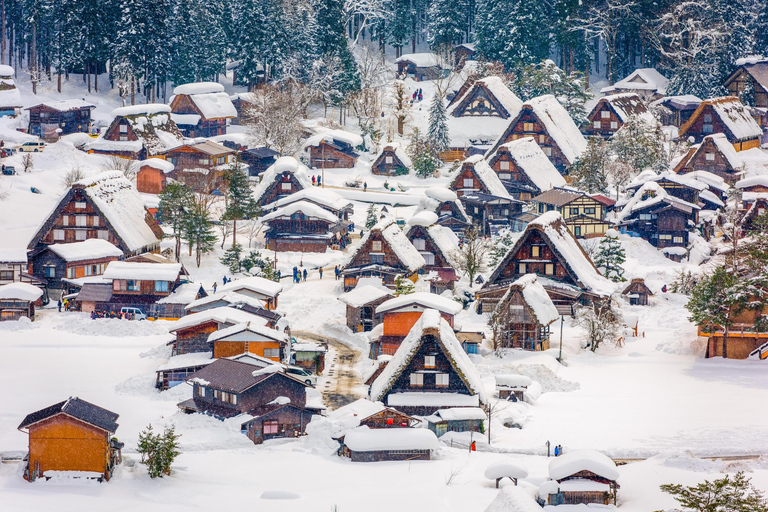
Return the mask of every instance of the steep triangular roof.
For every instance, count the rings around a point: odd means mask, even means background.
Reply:
[[[341,268],[346,269],[353,265],[362,247],[365,247],[369,239],[380,240],[384,243],[386,243],[407,270],[414,273],[426,265],[425,260],[408,239],[393,219],[388,216],[381,220],[366,233],[355,250]]]
[[[683,139],[699,117],[710,106],[712,111],[719,118],[734,141],[739,141],[761,137],[763,132],[758,124],[751,115],[747,107],[736,97],[730,96],[708,99],[702,102],[686,123],[682,126],[679,132],[679,137]]]
[[[438,344],[469,392],[477,395],[481,404],[487,402],[481,378],[476,368],[462,347],[453,330],[446,320],[442,318],[439,312],[433,309],[427,309],[417,321],[400,345],[391,360],[370,387],[370,400],[381,401],[390,390],[399,377],[408,366],[422,344],[426,335],[433,335],[438,340]]]
[[[515,166],[542,192],[558,187],[567,186],[566,181],[532,137],[524,137],[502,145],[496,153],[494,158],[498,157],[502,151],[508,152]]]
[[[293,157],[287,156],[277,158],[277,161],[264,172],[260,181],[253,191],[253,198],[257,203],[262,204],[262,200],[272,188],[278,184],[278,179],[286,172],[291,174],[292,178],[296,183],[299,190],[306,189],[312,186],[311,182],[307,174],[307,168]]]
[[[497,309],[503,306],[512,295],[519,292],[531,314],[538,324],[545,326],[549,325],[558,319],[560,315],[551,299],[544,288],[538,280],[536,274],[526,274],[511,283],[507,291],[497,305]]]
[[[430,240],[432,244],[439,252],[442,259],[455,269],[459,267],[456,261],[455,254],[459,248],[459,239],[452,230],[446,227],[436,224],[438,219],[437,215],[427,211],[416,213],[408,222],[410,227],[406,233],[406,237],[411,240],[414,232],[418,230],[422,231]]]
[[[402,167],[409,169],[413,166],[410,157],[406,154],[405,150],[399,142],[392,142],[385,145],[380,152],[372,165],[373,168],[382,163],[382,159],[386,156],[394,156]]]
[[[448,108],[447,115],[455,117],[462,117],[473,101],[479,98],[484,98],[488,100],[498,117],[505,119],[516,116],[523,104],[522,100],[509,89],[499,77],[490,76],[478,80],[473,83],[471,87],[464,91],[461,97],[451,103]]]
[[[472,173],[483,186],[481,192],[502,198],[514,200],[502,183],[497,174],[488,164],[482,155],[474,155],[463,161],[462,169],[451,182],[450,187],[452,190],[463,188],[457,183],[462,177],[465,168],[469,168]]]
[[[607,104],[621,122],[626,123],[631,116],[637,116],[647,123],[655,125],[656,120],[638,95],[634,93],[618,93],[601,98],[595,106],[589,116],[591,119],[593,113],[601,109],[603,105]]]

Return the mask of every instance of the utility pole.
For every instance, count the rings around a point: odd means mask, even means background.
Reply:
[[[561,315],[560,337],[560,343],[558,361],[562,363],[562,355],[563,335],[563,331],[564,317],[565,316]]]

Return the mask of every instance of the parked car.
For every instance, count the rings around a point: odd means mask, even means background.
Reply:
[[[3,148],[0,148],[0,157],[4,158],[7,157],[13,156],[17,152],[16,148],[5,147],[1,147]]]
[[[298,379],[303,381],[307,384],[311,386],[315,387],[317,383],[317,376],[312,374],[302,367],[290,365],[286,367],[286,373]]]
[[[26,142],[16,148],[20,152],[41,152],[45,149],[46,145],[44,142]]]
[[[15,175],[16,173],[15,168],[12,166],[2,166],[2,174],[5,175]]]
[[[141,309],[133,307],[122,307],[121,312],[124,316],[129,314],[129,317],[135,320],[146,320],[147,316]]]

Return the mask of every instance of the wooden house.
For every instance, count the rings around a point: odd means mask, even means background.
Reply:
[[[218,287],[217,291],[221,293],[235,292],[262,301],[267,309],[271,311],[275,310],[278,306],[278,298],[283,289],[282,285],[278,282],[273,281],[257,276],[251,276],[230,281],[225,285]]]
[[[453,50],[454,58],[454,66],[456,70],[462,69],[467,61],[471,60],[475,60],[475,56],[477,52],[475,43],[463,43],[455,46]]]
[[[62,135],[77,133],[89,133],[91,126],[91,110],[97,107],[93,104],[80,100],[73,99],[42,103],[25,109],[29,111],[29,118],[28,133],[49,141],[55,141]]]
[[[136,187],[139,192],[158,195],[165,191],[167,184],[167,178],[174,170],[174,164],[161,158],[152,158],[138,162],[136,176]]]
[[[395,60],[398,76],[411,78],[415,81],[432,80],[440,77],[442,73],[441,65],[437,55],[433,53],[414,53],[410,54],[403,54]]]
[[[281,314],[275,311],[267,309],[264,301],[240,293],[229,291],[204,296],[191,302],[185,306],[185,313],[190,314],[197,313],[211,309],[222,307],[231,307],[239,309],[262,318],[268,327],[274,328],[282,316]]]
[[[251,92],[232,94],[230,98],[236,112],[237,116],[229,121],[233,125],[246,125],[252,116],[252,111],[258,100],[255,94]],[[235,75],[242,61],[235,61],[237,62],[228,64],[228,69],[231,64],[235,64],[238,66],[234,68],[233,67]],[[233,83],[236,83],[236,79]]]
[[[449,228],[456,233],[462,233],[471,225],[471,221],[466,212],[462,203],[454,191],[444,187],[431,187],[426,189],[424,195],[421,199],[417,209],[417,213],[424,211],[433,212],[438,216],[437,224]]]
[[[324,208],[308,201],[299,200],[283,206],[263,215],[259,220],[268,227],[265,233],[266,249],[277,252],[291,251],[302,252],[325,252],[339,236],[346,234],[349,223],[340,218]]]
[[[495,374],[495,388],[499,395],[499,399],[511,401],[523,401],[525,400],[528,387],[532,385],[533,381],[527,376],[515,374]]]
[[[353,213],[353,205],[351,202],[332,190],[315,187],[310,187],[281,198],[263,208],[265,212],[269,212],[279,208],[285,207],[297,202],[304,202],[313,204],[330,212],[336,216],[340,223],[339,229],[336,233],[340,231],[345,233],[351,221],[351,216]]]
[[[692,139],[696,143],[701,143],[706,136],[722,132],[736,151],[740,151],[759,147],[763,131],[747,109],[738,98],[730,96],[704,100],[684,125],[680,129],[678,137],[680,141]]]
[[[182,134],[170,115],[170,106],[163,104],[145,104],[118,108],[112,111],[113,121],[100,137],[87,143],[84,148],[87,152],[121,157],[136,160],[143,160],[161,153],[169,147],[175,146],[182,142]]]
[[[6,65],[0,65],[0,117],[11,116],[17,116],[22,108],[21,95],[13,80],[13,75],[16,73],[13,67]]]
[[[200,82],[181,85],[174,88],[174,95],[170,101],[171,117],[183,135],[190,138],[219,136],[226,133],[227,120],[236,118],[238,114],[229,96],[224,90],[224,85],[212,82]]]
[[[492,157],[488,164],[497,174],[502,183],[513,198],[523,201],[528,201],[532,198],[555,187],[562,187],[566,185],[566,181],[553,165],[532,137],[524,137],[501,145]]]
[[[674,173],[685,174],[698,171],[705,171],[719,176],[731,184],[739,180],[744,170],[744,164],[740,155],[724,133],[717,133],[703,138],[700,144],[692,147],[687,154],[682,157],[674,167]]]
[[[180,263],[146,263],[123,261],[114,261],[108,264],[101,277],[104,284],[98,283],[85,283],[75,299],[83,312],[120,312],[122,308],[137,308],[148,315],[156,302],[161,299],[170,295],[180,283],[182,275]]]
[[[573,235],[578,238],[589,238],[603,236],[612,224],[605,220],[605,205],[600,201],[582,192],[564,188],[553,188],[531,199],[531,203],[534,212],[541,214],[552,211],[558,212]]]
[[[601,98],[588,115],[588,123],[582,132],[588,136],[597,136],[607,139],[614,135],[633,116],[639,119],[651,127],[656,125],[657,121],[637,94],[633,93],[619,93]]]
[[[699,206],[673,196],[658,183],[654,181],[649,181],[640,187],[629,201],[617,215],[617,224],[637,234],[659,249],[674,247],[686,248],[688,244],[689,231],[698,223]]]
[[[254,321],[249,321],[231,326],[211,333],[208,337],[208,341],[212,346],[213,358],[230,357],[245,353],[250,353],[278,362],[286,359],[286,347],[288,339],[286,334],[278,330],[268,327],[257,319]]]
[[[166,363],[157,368],[156,373],[156,380],[155,387],[160,390],[166,390],[186,382],[187,378],[192,374],[210,364],[214,361],[210,352],[197,352],[186,354],[171,356]],[[251,353],[245,353],[226,358],[234,361],[243,362],[252,365],[254,371],[276,365],[273,360],[264,358]]]
[[[434,433],[428,429],[414,428],[380,429],[372,429],[365,427],[360,427],[346,432],[338,455],[348,457],[353,462],[409,461],[431,460],[432,454],[439,449],[439,443]]]
[[[700,104],[702,100],[694,95],[680,95],[678,96],[665,96],[653,102],[652,106],[662,125],[667,126],[674,126],[678,128],[682,127],[690,118]]]
[[[162,152],[162,156],[174,167],[170,177],[184,183],[195,191],[209,193],[222,185],[224,171],[230,168],[230,163],[235,151],[215,142],[206,140],[198,142],[190,142],[179,145]]]
[[[257,147],[245,149],[239,153],[243,162],[248,165],[249,176],[259,176],[275,163],[280,156],[281,156],[279,152],[273,149],[261,146],[263,147]]]
[[[24,248],[7,247],[0,249],[0,285],[9,284],[15,282],[19,282],[24,280],[23,275],[28,275],[28,267],[27,250]]]
[[[176,286],[174,290],[168,295],[157,300],[154,305],[150,306],[148,314],[151,317],[157,319],[161,318],[167,320],[177,320],[187,314],[186,309],[189,304],[208,296],[204,288],[200,283],[190,282],[182,282]]]
[[[344,291],[349,291],[355,287],[359,278],[364,277],[380,277],[386,286],[394,287],[395,278],[399,275],[415,280],[415,274],[426,265],[425,260],[407,238],[394,219],[388,217],[381,220],[366,233],[355,250],[340,268],[344,283]]]
[[[306,384],[285,373],[277,365],[255,370],[253,365],[244,362],[227,359],[218,359],[188,377],[186,382],[193,386],[193,397],[177,405],[185,413],[204,413],[223,419],[237,417],[242,418],[241,431],[257,445],[266,440],[277,438],[293,437],[304,434],[306,427],[315,411],[306,408]]]
[[[0,321],[6,321],[17,320],[22,317],[26,317],[33,322],[35,318],[35,308],[42,306],[43,289],[28,283],[20,282],[16,282],[0,286]]]
[[[561,315],[571,315],[574,304],[587,304],[608,299],[614,290],[614,285],[600,274],[589,257],[566,225],[559,213],[552,211],[544,214],[528,224],[524,233],[501,261],[477,294],[478,311],[489,312],[494,310],[499,300],[507,293],[510,283],[529,273],[536,274]]]
[[[498,323],[498,348],[518,348],[534,351],[548,350],[550,345],[550,325],[560,317],[559,312],[535,274],[526,274],[510,284],[508,289],[495,308],[493,316]]]
[[[633,278],[628,286],[622,291],[621,295],[627,299],[630,305],[640,305],[647,306],[649,303],[649,297],[654,295],[647,286],[642,278]]]
[[[121,462],[121,449],[123,445],[112,437],[118,427],[116,421],[119,415],[76,397],[71,398],[27,415],[17,429],[29,435],[29,452],[23,477],[30,482],[42,477],[53,477],[58,472],[82,472],[86,477],[96,473],[99,478],[110,479],[117,464]]]
[[[253,195],[254,199],[259,205],[263,207],[299,191],[310,188],[312,184],[308,176],[306,166],[299,163],[295,158],[288,156],[278,158],[276,162],[264,172],[258,185],[254,188]]]
[[[324,342],[317,343],[313,342],[308,342],[294,343],[292,342],[290,346],[290,363],[303,368],[311,373],[319,375],[322,373],[325,367],[325,357],[328,350],[328,344]],[[308,379],[306,383],[312,383]]]
[[[763,318],[766,313],[764,309],[759,308],[755,309],[747,309],[733,316],[727,338],[725,338],[724,327],[715,323],[703,324],[698,327],[698,336],[707,338],[705,358],[721,357],[732,359],[747,359],[764,360],[768,359],[768,333],[759,320]]]
[[[46,282],[50,279],[53,285],[66,275],[59,275],[65,268],[54,265],[47,265],[41,261],[48,257],[48,246],[81,242],[92,239],[104,240],[117,247],[125,257],[158,249],[163,232],[145,207],[141,196],[120,171],[108,171],[76,182],[61,199],[29,243],[29,262],[35,277]]]
[[[359,155],[356,151],[357,147],[363,145],[363,139],[358,135],[342,130],[326,130],[309,138],[304,145],[305,151],[308,155],[310,167],[314,169],[353,168],[357,161]]]
[[[383,329],[380,337],[371,339],[369,357],[376,360],[380,355],[393,355],[397,351],[403,340],[411,331],[413,327],[427,309],[438,311],[444,320],[453,328],[454,322],[454,316],[462,310],[461,304],[451,299],[430,293],[422,292],[418,292],[404,295],[385,301],[375,309],[375,314],[382,316]]]
[[[484,153],[499,137],[507,127],[511,119],[518,115],[523,105],[522,100],[513,93],[499,77],[491,76],[475,80],[468,88],[459,92],[447,109],[447,123],[450,141],[449,149],[440,155],[441,159],[448,161],[462,160],[472,153]]]
[[[392,176],[408,174],[412,166],[412,162],[399,142],[392,142],[384,146],[371,166],[371,171],[373,174],[380,175]]]
[[[693,175],[679,175],[672,172],[666,172],[655,176],[647,180],[638,179],[626,186],[625,189],[628,193],[633,194],[646,183],[651,182],[655,182],[670,195],[692,204],[699,204],[700,200],[700,194],[708,189],[707,185],[694,178]]]
[[[340,407],[328,413],[326,418],[335,423],[340,424],[347,428],[355,428],[359,426],[367,427],[371,429],[404,428],[412,427],[420,423],[418,419],[386,406],[382,403],[362,398]]]
[[[382,319],[382,315],[375,314],[376,308],[383,303],[394,297],[392,290],[380,285],[362,284],[367,280],[363,277],[354,289],[340,296],[338,300],[346,305],[346,325],[354,332],[368,332],[381,323]]]
[[[490,161],[500,145],[525,137],[533,137],[544,153],[561,174],[567,174],[571,166],[586,149],[587,142],[568,113],[553,95],[544,95],[532,99],[524,103],[519,112],[512,120],[490,150],[485,154]]]
[[[601,453],[593,450],[582,450],[569,451],[552,459],[549,465],[549,476],[551,480],[543,482],[539,488],[539,504],[544,505],[594,505],[599,506],[616,505],[619,486],[617,482],[619,473],[613,460]]]
[[[497,175],[481,155],[474,155],[464,161],[461,168],[449,186],[454,191],[462,202],[465,210],[472,223],[479,227],[483,235],[489,235],[500,227],[508,225],[513,218],[522,212],[523,202],[513,198],[504,186]]]
[[[665,95],[669,80],[653,68],[639,68],[623,79],[601,89],[601,94],[634,93],[646,101],[656,100]]]
[[[729,91],[731,96],[737,97],[755,107],[764,109],[768,108],[768,59],[751,57],[741,59],[737,59],[735,70],[726,79],[723,84]]]
[[[459,249],[459,240],[452,230],[437,223],[438,218],[436,214],[426,211],[415,214],[407,223],[406,236],[424,259],[426,263],[425,270],[429,271],[442,268],[455,269],[459,266],[456,260],[456,254]]]
[[[95,238],[80,242],[66,243],[59,243],[46,246],[31,260],[32,274],[45,277],[47,290],[65,290],[69,292],[72,286],[79,288],[86,282],[95,281],[94,277],[102,275],[106,269],[108,264],[123,257],[123,252],[106,240]]]
[[[203,352],[210,353],[212,349],[209,338],[212,333],[240,324],[246,324],[251,321],[255,324],[267,325],[267,321],[253,314],[238,308],[224,306],[210,309],[185,316],[176,321],[169,331],[176,338],[167,344],[172,347],[172,355],[178,355]]]
[[[370,400],[379,401],[404,413],[412,415],[430,415],[441,409],[457,407],[480,407],[486,404],[485,392],[478,371],[462,348],[450,325],[437,310],[427,309],[419,318],[403,341],[391,360],[371,385],[369,392]]]
[[[459,407],[455,408],[440,409],[433,414],[425,418],[428,423],[428,429],[435,433],[438,438],[449,432],[484,432],[484,423],[488,418],[486,412],[482,409],[478,407]]]

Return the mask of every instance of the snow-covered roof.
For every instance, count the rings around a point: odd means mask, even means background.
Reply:
[[[21,95],[19,89],[15,87],[0,91],[0,106],[5,107],[20,107],[22,104],[21,99]],[[8,82],[8,80],[3,80],[4,84]]]
[[[109,263],[103,274],[103,278],[108,280],[123,279],[155,281],[175,281],[178,277],[181,271],[182,267],[180,263],[150,263],[140,262],[114,261]]]
[[[434,67],[438,66],[438,61],[437,56],[433,53],[421,52],[423,53],[418,53],[404,54],[395,60],[396,63],[405,62],[410,62],[419,67]]]
[[[232,291],[224,292],[219,291],[218,293],[212,294],[190,302],[184,309],[189,310],[194,309],[204,305],[222,301],[231,304],[244,304],[256,308],[264,308],[265,304],[258,299]]]
[[[411,243],[392,217],[385,217],[376,224],[365,234],[357,247],[344,264],[342,268],[347,268],[355,259],[362,247],[366,246],[368,240],[376,233],[380,233],[382,238],[389,246],[404,266],[411,272],[415,272],[426,265],[426,262],[422,256]]]
[[[512,199],[509,193],[500,180],[497,173],[490,167],[488,163],[481,154],[477,154],[466,159],[463,163],[471,165],[474,170],[474,175],[479,179],[486,189],[487,193],[502,198]],[[451,186],[461,188],[458,184],[458,180],[462,179],[459,172]]]
[[[257,186],[253,189],[253,197],[258,203],[264,195],[281,175],[286,172],[292,174],[296,179],[301,188],[306,189],[310,188],[312,185],[307,173],[307,168],[293,157],[288,156],[284,156],[277,159],[262,175],[261,180]]]
[[[0,65],[0,77],[10,77],[14,75],[15,71],[13,67],[8,65]]]
[[[601,91],[603,93],[609,93],[618,90],[642,90],[655,91],[663,96],[670,81],[654,68],[641,68],[635,70],[625,78],[615,83],[611,86],[604,87]]]
[[[225,285],[218,287],[218,292],[222,293],[230,291],[248,290],[257,294],[269,297],[276,297],[283,289],[282,284],[257,276],[249,276],[251,277],[242,278],[230,281]]]
[[[182,317],[173,324],[168,332],[173,332],[195,326],[210,322],[215,322],[221,324],[235,324],[252,322],[256,324],[266,325],[266,319],[243,310],[229,307],[217,307]]]
[[[52,109],[57,110],[62,112],[72,110],[86,108],[92,109],[96,106],[83,100],[73,99],[66,99],[68,100],[49,101],[27,108],[26,111],[42,105]]]
[[[454,112],[463,102],[467,98],[478,88],[483,87],[496,99],[508,114],[508,118],[515,118],[523,106],[523,101],[510,89],[506,86],[501,78],[494,76],[489,76],[478,80],[460,97],[454,100],[447,110],[448,116],[454,116]]]
[[[106,171],[76,182],[73,186],[82,188],[103,214],[118,236],[132,253],[148,246],[155,246],[158,242],[158,238],[148,223],[148,214],[141,196],[129,180],[119,171]]]
[[[106,240],[100,239],[89,239],[84,241],[71,243],[59,244],[54,244],[47,247],[52,251],[66,261],[77,261],[97,259],[111,257],[119,257],[123,255],[122,251]]]
[[[522,294],[525,301],[531,309],[538,323],[545,326],[557,320],[560,316],[554,304],[544,288],[539,281],[536,274],[525,274],[512,283],[511,282],[510,288],[500,302],[499,305],[504,304],[506,297],[515,290],[519,290]]]
[[[141,104],[116,108],[111,112],[112,117],[126,117],[144,115],[149,115],[165,113],[170,113],[171,109],[169,105],[157,103],[151,104]]]
[[[271,212],[264,215],[259,219],[263,222],[268,222],[274,219],[284,217],[289,217],[294,214],[299,212],[308,217],[326,221],[332,224],[339,222],[339,218],[335,215],[327,210],[317,205],[304,200],[300,200],[278,208]]]
[[[527,101],[524,105],[530,107],[544,126],[545,130],[558,146],[569,163],[573,164],[580,155],[586,150],[587,142],[581,133],[576,124],[565,109],[553,95],[543,95]]]
[[[595,450],[581,449],[567,451],[562,455],[552,459],[548,468],[550,478],[554,480],[560,480],[581,471],[589,471],[607,479],[614,481],[619,478],[619,473],[614,462],[609,457]]]
[[[224,86],[214,82],[198,82],[177,86],[174,90],[174,96],[170,99],[170,103],[173,104],[174,98],[179,95],[188,95],[197,108],[206,119],[210,119],[233,118],[237,117],[237,112],[229,96],[224,90]],[[191,119],[186,121],[180,120],[181,124],[198,124]]]
[[[491,464],[487,467],[484,474],[486,478],[493,480],[500,478],[508,477],[518,479],[523,479],[528,477],[528,469],[521,464],[510,461],[502,461]]]
[[[510,154],[515,164],[534,184],[542,193],[555,187],[567,186],[567,182],[554,166],[550,160],[544,153],[540,146],[536,143],[533,137],[524,137],[502,145]]]
[[[533,381],[527,376],[514,374],[495,374],[494,376],[496,385],[497,387],[522,388],[532,385]]]
[[[740,180],[735,183],[734,187],[738,189],[744,189],[752,187],[759,186],[768,187],[768,173],[763,175],[756,175],[745,178]]]
[[[447,227],[435,224],[427,227],[427,232],[434,243],[446,259],[449,265],[455,270],[460,266],[456,256],[459,249],[459,239],[453,231]]]
[[[339,212],[352,208],[352,203],[337,193],[332,190],[318,187],[309,187],[279,199],[273,203],[264,206],[264,210],[268,211],[273,208],[283,207],[289,204],[299,201],[309,201]]]
[[[436,223],[438,219],[437,214],[433,212],[425,210],[418,212],[411,217],[407,222],[408,225],[413,226],[417,226],[428,227]]]
[[[438,416],[440,420],[447,421],[478,420],[486,420],[487,416],[484,410],[478,407],[458,407],[454,408],[441,409],[435,412],[433,416]]]
[[[457,193],[449,188],[441,187],[433,187],[427,188],[424,192],[427,197],[434,199],[440,202],[448,202],[457,200]]]
[[[175,167],[174,164],[168,161],[161,158],[150,158],[138,162],[134,165],[138,168],[145,167],[151,167],[160,170],[165,173],[169,173],[173,171]]]
[[[275,341],[284,342],[288,341],[287,335],[279,330],[268,327],[261,322],[255,322],[249,321],[237,324],[227,328],[212,332],[208,338],[208,342],[213,342],[248,331]]]
[[[381,285],[377,286],[369,285],[362,285],[358,284],[354,289],[338,297],[339,301],[354,308],[359,308],[365,305],[381,299],[388,296],[392,296],[393,291]]]
[[[346,424],[353,426],[358,426],[361,420],[365,419],[386,409],[382,402],[376,402],[363,398],[345,405],[328,413],[327,416],[329,420]]]
[[[0,263],[25,263],[28,261],[27,256],[27,248],[22,246],[17,247],[0,247]]]
[[[224,92],[225,90],[224,85],[214,82],[196,82],[194,83],[189,83],[176,86],[173,91],[173,95],[181,95],[202,94]]]
[[[198,352],[194,353],[191,353],[176,355],[169,358],[167,362],[158,367],[156,371],[163,371],[175,369],[186,368],[197,366],[203,366],[211,363],[215,360],[212,357],[210,352]]]
[[[173,292],[157,301],[160,304],[181,304],[186,305],[194,301],[201,288],[201,283],[190,282],[188,283],[182,283],[173,290]]]
[[[481,404],[478,395],[471,395],[456,393],[450,393],[444,392],[440,393],[430,392],[400,392],[390,394],[387,399],[388,405],[392,407],[477,407]]]
[[[718,191],[724,193],[728,191],[730,187],[722,177],[707,171],[693,171],[685,175],[703,184],[704,184],[710,188]]]
[[[369,393],[372,400],[381,400],[410,362],[421,346],[423,336],[426,330],[435,335],[446,356],[471,393],[475,395],[480,403],[486,404],[485,390],[479,373],[462,347],[453,330],[446,320],[442,318],[439,311],[435,309],[427,309],[417,321],[401,343],[390,362],[372,384]],[[441,406],[469,406],[464,403],[455,404],[443,402],[450,399],[450,393],[441,393],[408,393],[412,394],[441,395],[435,398]],[[398,395],[402,397],[405,393],[390,394],[390,398]],[[388,399],[388,405],[395,406],[393,402]],[[469,402],[468,395],[460,395],[466,397]],[[412,397],[423,399],[427,397]]]
[[[385,151],[390,150],[394,152],[396,157],[399,159],[403,166],[410,168],[412,167],[412,162],[410,158],[407,154],[403,146],[398,142],[390,142],[385,145],[381,150],[377,156],[376,161]]]
[[[647,174],[643,176],[639,176],[629,185],[627,185],[626,190],[633,190],[649,182],[653,182],[668,181],[682,185],[700,192],[708,189],[708,185],[705,183],[696,179],[691,174],[678,174],[671,171],[667,171],[660,174]]]
[[[29,301],[34,301],[40,298],[43,294],[43,290],[40,288],[27,283],[19,282],[15,282],[0,286],[0,299],[15,299]]]
[[[617,222],[621,222],[630,216],[634,212],[662,203],[666,203],[676,207],[679,209],[688,211],[699,210],[699,206],[688,202],[671,195],[655,181],[648,181],[640,187],[637,190],[616,216]],[[647,194],[647,198],[643,199]]]
[[[531,495],[522,487],[509,485],[500,489],[496,497],[483,512],[542,512],[542,509]],[[561,505],[557,508],[566,507],[569,505]],[[562,512],[567,512],[564,508]]]
[[[363,140],[361,136],[344,130],[328,129],[310,137],[306,141],[304,145],[305,147],[312,146],[316,146],[325,141],[327,142],[335,140],[348,144],[354,148],[363,144]]]
[[[427,292],[418,292],[399,296],[382,303],[376,309],[376,314],[382,314],[388,312],[397,312],[402,309],[409,311],[417,311],[436,310],[442,313],[453,315],[458,314],[463,308],[459,302],[442,296]]]
[[[403,450],[437,450],[439,446],[438,439],[431,430],[420,428],[394,428],[372,429],[364,426],[350,430],[345,434],[344,443],[350,450],[357,452]]]
[[[620,93],[606,96],[599,101],[602,102],[608,102],[611,106],[621,122],[626,123],[632,116],[636,116],[650,126],[654,126],[658,123],[655,118],[637,94],[633,93]]]

